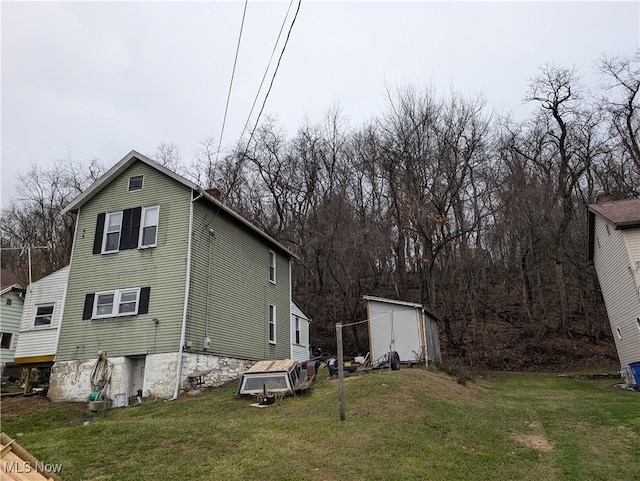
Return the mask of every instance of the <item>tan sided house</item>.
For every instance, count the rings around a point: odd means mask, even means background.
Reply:
[[[589,206],[589,226],[588,259],[593,261],[601,288],[621,367],[621,371],[629,384],[637,384],[631,373],[630,364],[640,362],[640,199],[632,199],[616,201],[605,199]]]
[[[141,391],[144,397],[169,398],[177,396],[194,371],[208,372],[204,381],[215,384],[238,377],[253,360],[285,359],[291,356],[291,262],[296,257],[293,253],[226,206],[209,192],[133,150],[65,208],[65,212],[77,212],[77,220],[64,311],[55,363],[52,370],[49,397],[55,401],[84,401],[90,392],[90,374],[100,353],[106,353],[112,364],[109,398],[127,398]]]

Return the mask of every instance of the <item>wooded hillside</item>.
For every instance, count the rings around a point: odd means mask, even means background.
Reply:
[[[631,58],[604,58],[597,64],[602,76],[602,88],[592,92],[582,87],[576,71],[553,65],[544,66],[532,80],[526,99],[534,107],[529,117],[521,121],[494,115],[481,98],[467,98],[453,91],[447,95],[410,85],[388,92],[387,109],[365,124],[353,128],[341,115],[339,107],[331,109],[320,123],[302,125],[294,135],[286,135],[272,119],[263,123],[230,154],[216,162],[215,140],[206,138],[192,154],[188,166],[174,145],[161,144],[154,158],[204,186],[214,186],[222,192],[224,202],[301,256],[293,271],[293,297],[312,318],[312,344],[329,351],[334,350],[335,323],[365,319],[364,294],[423,303],[439,315],[444,355],[470,365],[504,369],[517,369],[573,363],[592,364],[615,359],[607,318],[594,270],[586,260],[586,206],[604,192],[616,199],[640,196],[640,53]],[[61,216],[59,210],[103,171],[95,161],[88,166],[65,161],[50,169],[34,167],[22,176],[22,193],[2,215],[2,246],[47,245],[49,249],[34,253],[34,279],[65,265],[69,258],[74,218]],[[350,352],[367,352],[366,329],[359,325],[346,334]],[[26,258],[17,251],[4,251],[1,264],[25,276]]]

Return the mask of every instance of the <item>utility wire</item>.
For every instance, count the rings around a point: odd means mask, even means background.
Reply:
[[[240,30],[237,45],[229,88],[226,103],[224,114],[219,142],[216,154],[216,163],[217,163],[223,137],[226,121],[230,99],[235,73],[238,57],[241,40],[248,2],[248,0],[245,0]],[[210,178],[208,182],[211,182]]]
[[[282,58],[287,46],[291,33],[299,12],[302,0],[298,0],[298,5],[291,24],[288,31],[287,35],[274,72],[271,81],[260,110],[256,119],[255,124],[251,132],[251,134],[245,148],[244,156],[247,152],[251,141],[254,135],[265,106],[269,95],[273,86],[274,81],[278,71]]]
[[[289,15],[290,10],[294,0],[290,0],[288,8],[282,23],[276,40],[274,44],[273,49],[266,68],[249,113],[247,120],[245,124],[242,132],[239,138],[242,138],[247,129],[256,104],[263,86],[265,80],[269,70],[282,34],[287,19]]]

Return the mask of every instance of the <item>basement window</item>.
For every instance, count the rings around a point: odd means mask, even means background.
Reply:
[[[136,175],[138,176],[133,176],[129,178],[129,183],[128,190],[129,192],[141,190],[143,189],[144,177],[143,175]]]

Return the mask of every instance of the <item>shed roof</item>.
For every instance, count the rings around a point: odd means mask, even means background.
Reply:
[[[362,298],[368,301],[375,302],[391,304],[404,306],[408,307],[419,308],[423,310],[432,317],[437,320],[439,320],[438,316],[430,310],[425,307],[421,304],[391,299],[365,295]]]
[[[236,221],[248,228],[254,233],[293,258],[299,259],[295,254],[260,229],[218,200],[203,188],[136,151],[133,150],[124,157],[70,203],[63,209],[62,213],[72,212],[76,211],[83,205],[91,199],[115,178],[136,161],[140,161],[146,164],[198,193],[200,197],[205,199],[215,206],[223,211]]]
[[[627,229],[636,227],[640,227],[640,198],[613,201],[608,201],[591,204],[589,206],[590,211],[603,217],[613,224],[617,230]]]

